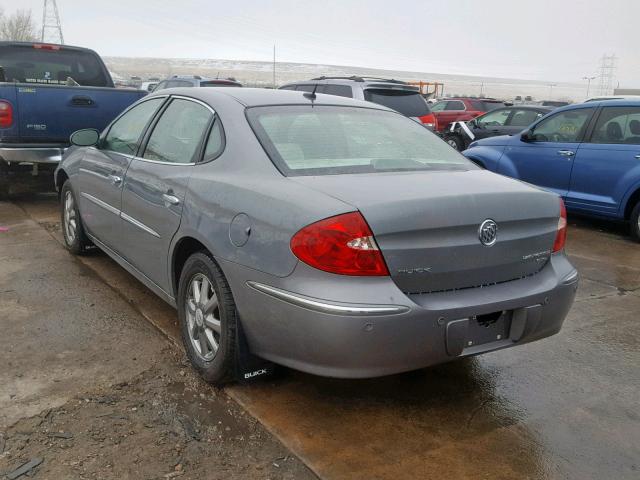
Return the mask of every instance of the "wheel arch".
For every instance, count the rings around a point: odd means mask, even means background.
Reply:
[[[640,185],[631,194],[626,202],[624,212],[624,219],[629,220],[632,212],[634,208],[640,201]]]
[[[201,240],[189,235],[185,235],[176,241],[171,256],[170,271],[171,291],[172,295],[177,298],[180,276],[185,263],[191,255],[200,251],[204,251],[213,257],[213,253]]]
[[[65,170],[61,168],[58,168],[60,169],[56,170],[54,180],[57,192],[58,192],[58,196],[59,198],[65,181],[69,179],[69,176]]]

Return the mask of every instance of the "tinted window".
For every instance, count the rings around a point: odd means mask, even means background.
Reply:
[[[315,85],[311,84],[307,84],[305,85],[298,85],[296,88],[297,91],[313,92]],[[319,92],[320,88],[319,86],[318,88],[314,91]]]
[[[198,103],[181,99],[174,99],[164,112],[155,126],[147,144],[143,157],[151,160],[175,163],[192,163],[195,159],[195,155],[204,133],[207,128],[212,115],[208,109]]]
[[[287,90],[296,90],[296,85],[290,85],[286,86],[280,87],[280,89]]]
[[[47,84],[64,84],[70,76],[78,84],[85,86],[112,86],[111,82],[107,76],[97,56],[91,52],[62,49],[58,50],[40,49],[29,46],[0,46],[0,64],[4,69],[6,81],[13,82]]]
[[[457,111],[465,110],[465,106],[463,102],[459,101],[448,101],[446,105],[445,110],[450,111],[450,110]]]
[[[483,115],[477,118],[477,123],[483,127],[487,127],[504,126],[512,110],[506,109],[501,109]]]
[[[398,171],[444,170],[467,170],[475,168],[470,162],[418,123],[392,112],[362,108],[347,107],[309,106],[299,106],[257,107],[248,109],[248,118],[262,144],[277,167],[286,175],[319,175]]]
[[[159,90],[166,88],[167,88],[167,83],[166,81],[162,81],[156,86],[154,90],[156,91]]]
[[[430,110],[428,104],[418,92],[398,90],[369,89],[364,92],[365,100],[385,106],[394,110],[408,117],[421,117],[429,114]]]
[[[333,85],[329,84],[325,86],[324,93],[332,95],[340,96],[350,98],[352,97],[352,91],[351,87],[344,85]]]
[[[504,106],[504,103],[500,102],[494,102],[479,100],[471,100],[470,102],[473,110],[483,111],[488,112]]]
[[[593,111],[591,108],[585,108],[560,112],[542,121],[535,126],[532,133],[534,140],[538,141],[557,142],[577,142],[586,125],[589,118]]]
[[[139,141],[143,131],[157,109],[164,100],[164,98],[156,98],[141,103],[132,108],[116,121],[109,130],[101,146],[102,149],[130,155],[135,155],[137,151]]]
[[[640,144],[640,108],[636,107],[605,107],[600,114],[592,136],[591,143],[624,144]]]
[[[519,110],[515,110],[511,119],[507,124],[511,126],[521,127],[525,127],[530,125],[540,118],[545,114],[534,110],[526,109]]]
[[[224,135],[221,124],[218,118],[216,118],[208,138],[205,150],[204,156],[204,160],[209,160],[214,158],[220,155],[224,147]]]
[[[200,87],[241,87],[241,84],[233,82],[219,81],[214,81],[216,80],[212,81],[208,81],[200,82]]]
[[[431,111],[433,112],[437,112],[445,110],[446,106],[448,102],[441,101],[436,103],[431,106]]]

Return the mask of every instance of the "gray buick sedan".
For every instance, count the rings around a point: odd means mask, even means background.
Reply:
[[[564,254],[567,223],[563,202],[558,196],[478,168],[418,123],[379,105],[333,96],[282,90],[242,89],[171,89],[146,96],[119,116],[103,133],[84,129],[71,135],[72,145],[56,172],[65,244],[73,254],[81,254],[92,245],[99,247],[164,300],[177,308],[185,348],[194,367],[210,382],[218,383],[261,375],[274,363],[324,376],[357,378],[392,374],[538,340],[558,332],[573,301],[579,276]]]

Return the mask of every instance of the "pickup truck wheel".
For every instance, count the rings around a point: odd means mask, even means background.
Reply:
[[[188,258],[181,272],[178,291],[178,312],[182,337],[187,354],[193,366],[207,382],[218,385],[233,381],[236,370],[236,351],[237,313],[235,303],[229,286],[221,270],[207,252],[198,252]]]
[[[453,148],[458,151],[462,151],[464,148],[463,140],[457,135],[453,134],[455,135],[448,135],[444,138],[445,142],[451,146]]]
[[[61,224],[65,246],[72,254],[81,255],[85,253],[88,246],[91,244],[84,231],[77,203],[69,179],[64,184],[61,191]]]
[[[631,235],[636,241],[640,242],[640,200],[635,206],[631,213],[630,220],[630,227]]]

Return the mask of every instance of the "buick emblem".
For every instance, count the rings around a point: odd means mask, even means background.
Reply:
[[[495,221],[487,219],[479,226],[478,233],[479,239],[482,244],[486,246],[491,246],[495,244],[497,240],[497,235],[498,227]]]

